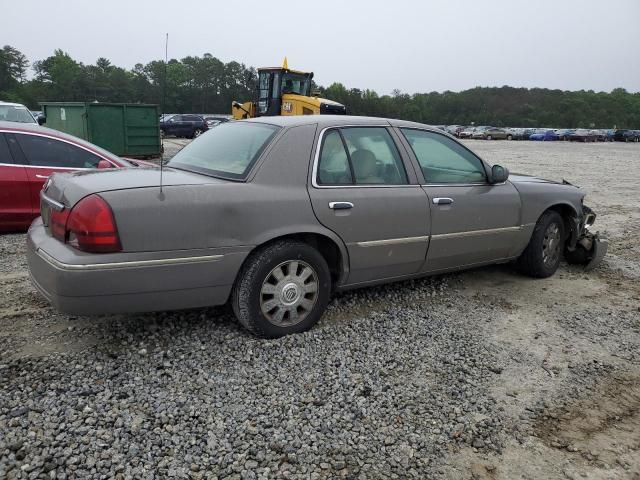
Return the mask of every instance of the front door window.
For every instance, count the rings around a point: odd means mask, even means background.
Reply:
[[[426,182],[432,184],[450,184],[454,183],[465,184],[486,183],[486,174],[482,162],[468,150],[458,143],[448,137],[434,132],[410,129],[400,129],[411,146],[416,156]]]

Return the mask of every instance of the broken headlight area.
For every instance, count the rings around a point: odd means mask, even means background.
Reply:
[[[588,207],[583,205],[583,213],[582,217],[578,222],[576,235],[568,242],[565,252],[565,257],[568,263],[585,265],[585,270],[590,270],[598,266],[606,254],[609,241],[598,233],[591,231],[596,219],[596,214]]]

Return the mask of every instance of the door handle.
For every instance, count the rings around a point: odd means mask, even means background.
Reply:
[[[329,207],[330,209],[339,210],[350,209],[354,207],[354,204],[350,202],[346,202],[342,201],[343,202],[329,202]]]
[[[47,179],[49,178],[48,174],[47,176],[38,174],[35,174],[36,178],[43,179]]]
[[[437,197],[432,200],[434,204],[439,205],[449,205],[454,203],[454,202],[452,198],[444,197]]]

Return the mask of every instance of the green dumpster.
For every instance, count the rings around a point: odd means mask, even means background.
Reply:
[[[159,109],[158,105],[140,104],[66,102],[42,102],[41,106],[46,119],[46,127],[62,131],[89,141],[117,155],[133,157],[155,157],[161,155],[161,147],[159,125]]]

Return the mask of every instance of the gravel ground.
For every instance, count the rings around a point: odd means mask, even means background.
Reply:
[[[24,235],[0,235],[0,478],[445,478],[449,479],[640,478],[640,264],[639,259],[640,209],[637,205],[640,149],[635,145],[469,141],[469,145],[490,161],[518,171],[571,180],[589,191],[589,202],[600,215],[597,222],[611,236],[611,253],[600,267],[590,274],[564,264],[553,278],[535,281],[520,276],[506,265],[336,295],[320,325],[307,333],[273,341],[257,340],[243,331],[224,308],[140,315],[91,318],[64,316],[51,309],[29,285],[24,252]]]

